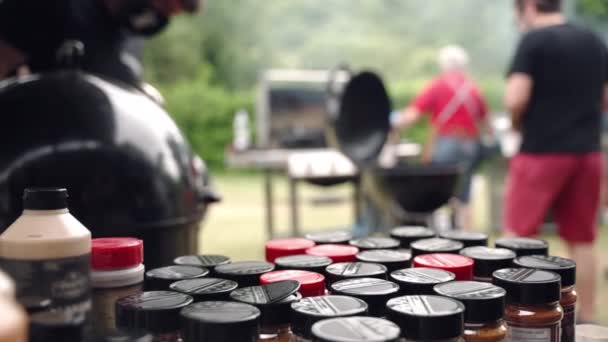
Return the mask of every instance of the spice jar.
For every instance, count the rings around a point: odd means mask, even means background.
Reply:
[[[320,256],[324,256],[330,258],[334,263],[343,262],[352,262],[356,261],[356,254],[360,251],[357,247],[345,245],[333,244],[326,244],[313,247],[306,250],[306,255]]]
[[[411,255],[410,251],[402,250],[379,249],[375,250],[368,250],[359,252],[356,257],[358,261],[365,262],[375,263],[383,265],[387,268],[389,273],[390,272],[408,267],[409,267]]]
[[[327,232],[318,232],[306,234],[305,238],[314,242],[318,245],[329,244],[347,244],[353,237],[351,232],[347,231],[329,231]]]
[[[560,304],[564,312],[564,317],[561,322],[562,334],[561,342],[575,342],[575,329],[576,321],[575,314],[576,310],[577,294],[575,287],[576,279],[576,263],[572,260],[564,258],[551,256],[524,256],[515,259],[514,264],[518,267],[539,269],[541,270],[552,271],[560,275],[561,279],[561,297]]]
[[[452,281],[456,278],[454,274],[450,272],[438,269],[426,268],[412,268],[408,269],[404,269],[392,272],[389,279],[395,282],[400,286],[400,295],[434,295],[434,286],[440,284]]]
[[[193,297],[194,302],[213,301],[218,301],[229,300],[229,296],[231,292],[238,288],[238,284],[232,280],[213,278],[200,278],[196,279],[192,279],[179,281],[171,284],[170,286],[170,290],[188,295]]]
[[[400,241],[401,248],[410,249],[411,247],[411,243],[418,240],[432,238],[436,236],[436,233],[432,230],[426,227],[420,226],[401,226],[391,230],[390,235],[391,237]]]
[[[133,238],[97,238],[92,240],[91,264],[92,268],[91,278],[93,307],[92,314],[92,332],[94,336],[106,336],[116,333],[114,306],[116,301],[120,298],[139,293],[143,290],[144,273],[145,269],[143,263],[143,241]]]
[[[145,273],[145,291],[164,291],[169,290],[170,285],[175,282],[182,280],[200,278],[209,275],[209,270],[204,268],[191,266],[187,266],[173,265],[150,270]]]
[[[399,248],[400,244],[399,240],[394,239],[389,237],[365,237],[363,238],[355,239],[349,241],[349,244],[358,248],[361,250],[388,249],[392,249]]]
[[[302,270],[320,273],[324,273],[326,267],[330,265],[333,261],[329,258],[324,256],[315,256],[311,255],[301,254],[302,255],[297,255],[282,257],[275,259],[275,264],[277,269],[282,270]]]
[[[315,323],[324,319],[362,315],[366,315],[368,311],[368,305],[363,301],[354,297],[330,295],[328,296],[322,296],[306,298],[291,305],[292,329],[295,336],[295,342],[309,342],[312,338],[312,327]]]
[[[465,311],[464,315],[465,325],[464,340],[467,342],[501,342],[506,340],[507,327],[503,319],[505,307],[505,302],[506,290],[491,284],[471,281],[456,281],[435,286],[434,290],[439,295],[458,300],[465,305]]]
[[[386,304],[388,300],[398,295],[399,289],[399,285],[393,282],[381,279],[373,278],[357,278],[339,281],[331,285],[331,293],[334,294],[354,297],[365,301],[368,305],[370,315],[376,317],[384,317],[386,314]]]
[[[181,256],[175,259],[174,260],[174,264],[179,265],[200,267],[208,269],[210,272],[210,274],[214,274],[214,269],[218,266],[227,264],[231,262],[231,260],[229,257],[221,255],[189,255],[185,256]]]
[[[560,342],[560,330],[563,311],[560,305],[561,285],[560,277],[557,273],[533,269],[512,268],[495,271],[494,276],[494,284],[507,290],[505,318],[508,328],[508,341],[515,342]]]
[[[133,334],[142,333],[148,333],[152,335],[154,342],[181,342],[179,319],[179,314],[182,309],[193,302],[192,297],[179,293],[167,291],[150,291],[128,296],[120,299],[116,302],[115,311],[117,327],[127,333]]]
[[[463,304],[456,300],[449,298],[437,296],[404,296],[391,299],[387,304],[388,310],[388,319],[396,323],[401,329],[403,337],[408,341],[415,341],[424,342],[431,341],[454,342],[460,342],[464,331],[464,313],[465,309]]]
[[[427,254],[440,253],[453,253],[458,254],[461,249],[465,248],[463,244],[459,242],[451,240],[439,238],[430,238],[416,241],[411,244],[412,256],[414,258],[419,255]]]
[[[257,341],[260,329],[260,323],[261,311],[254,306],[244,303],[221,301],[209,301],[192,304],[183,309],[180,314],[182,323],[181,330],[184,342],[218,342],[222,341],[239,342],[253,342]]]
[[[316,246],[314,242],[310,240],[301,238],[293,238],[289,239],[278,239],[267,241],[265,247],[266,257],[266,261],[270,262],[274,262],[275,259],[279,257],[294,255],[305,253],[306,250],[310,248]]]
[[[245,261],[241,262],[235,262],[228,264],[217,266],[215,269],[215,274],[220,278],[232,280],[238,283],[240,287],[254,286],[259,284],[259,276],[265,273],[273,271],[275,267],[272,263],[256,261]]]
[[[511,267],[512,263],[516,256],[515,252],[508,249],[500,248],[494,248],[479,246],[465,248],[459,253],[474,260],[473,270],[474,276],[474,280],[482,282],[492,283],[492,274],[497,270]]]
[[[421,267],[439,269],[453,273],[457,280],[473,280],[473,260],[467,257],[455,254],[448,254],[438,253],[436,254],[428,254],[417,256],[414,260],[414,267],[416,268]]]
[[[303,298],[304,297],[320,296],[324,295],[326,291],[325,282],[325,277],[321,274],[313,272],[298,270],[283,270],[279,271],[275,271],[264,274],[260,277],[260,284],[264,285],[286,280],[293,280],[298,281],[300,285],[299,291]]]
[[[352,342],[398,342],[401,333],[399,327],[393,323],[385,319],[370,317],[354,316],[356,317],[338,318],[327,319],[315,323],[312,328],[313,342],[341,342],[345,341]]]
[[[326,268],[326,273],[328,285],[340,280],[356,278],[362,278],[366,277],[371,278],[387,279],[387,268],[381,264],[362,262],[348,262],[346,263],[336,263],[331,265]]]
[[[488,246],[488,235],[480,232],[471,232],[459,230],[450,230],[443,232],[438,235],[442,238],[456,241],[461,242],[465,248],[469,247],[478,246]]]
[[[496,240],[495,247],[500,248],[504,248],[509,249],[515,252],[517,256],[534,255],[548,255],[549,247],[548,243],[546,241],[537,239],[518,237],[512,238],[503,238]]]

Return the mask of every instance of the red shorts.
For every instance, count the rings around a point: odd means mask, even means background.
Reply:
[[[510,164],[506,187],[506,198],[504,218],[505,229],[520,236],[533,236],[538,234],[548,211],[552,208],[559,230],[559,234],[564,240],[574,243],[589,243],[595,240],[597,233],[597,218],[600,201],[602,174],[602,155],[598,153],[591,153],[582,155],[560,154],[543,155],[522,153],[513,158]]]

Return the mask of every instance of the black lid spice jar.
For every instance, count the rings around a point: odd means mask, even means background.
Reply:
[[[245,303],[221,301],[209,301],[192,304],[183,309],[180,314],[182,323],[181,330],[184,342],[217,342],[221,341],[240,342],[253,342],[257,341],[260,329],[260,321],[261,311],[254,306]]]
[[[190,266],[173,265],[150,270],[145,273],[145,280],[144,287],[146,291],[167,291],[172,283],[182,280],[200,278],[209,275],[209,270],[205,268]]]
[[[548,255],[549,250],[549,246],[547,242],[543,240],[530,238],[518,237],[513,237],[509,238],[501,238],[495,241],[495,247],[500,248],[504,248],[509,249],[515,252],[517,256],[536,255]]]
[[[369,307],[369,315],[376,317],[384,317],[386,314],[386,302],[390,299],[397,296],[399,291],[399,285],[396,284],[390,281],[374,278],[357,278],[355,279],[349,279],[336,282],[331,287],[331,293],[334,294],[354,297],[365,301]]]
[[[465,308],[463,304],[456,300],[444,297],[436,296],[404,296],[391,299],[387,304],[388,310],[388,319],[396,323],[401,329],[403,337],[408,341],[415,341],[424,342],[431,341],[454,342],[460,342],[464,331],[464,314]]]
[[[458,254],[460,250],[464,249],[464,245],[460,242],[446,239],[438,238],[430,238],[416,241],[411,244],[412,258],[414,258],[417,256],[425,254],[446,253],[453,253]]]
[[[451,230],[443,232],[438,235],[442,238],[456,241],[461,242],[465,248],[469,247],[478,246],[488,246],[488,235],[484,233],[478,232],[473,232],[458,230]]]
[[[374,250],[370,250],[362,251],[357,254],[357,260],[363,262],[367,262],[380,264],[386,266],[389,272],[390,272],[408,267],[410,266],[411,252],[405,250],[383,249],[378,249]]]
[[[192,266],[201,267],[209,269],[212,274],[214,271],[215,267],[226,264],[230,263],[232,261],[229,257],[222,255],[209,255],[206,254],[202,255],[191,255],[181,256],[175,259],[174,260],[174,264],[179,265],[188,266]]]
[[[273,271],[275,269],[275,265],[271,263],[260,261],[244,261],[242,262],[235,262],[228,264],[217,266],[215,269],[215,275],[220,278],[236,281],[240,287],[245,287],[258,285],[260,275]]]
[[[346,279],[370,277],[371,278],[387,279],[387,267],[377,263],[359,262],[347,262],[343,263],[336,263],[327,267],[325,271],[328,286],[337,281]]]
[[[229,300],[229,296],[231,292],[238,288],[238,284],[235,282],[230,280],[214,278],[200,278],[196,279],[191,279],[179,281],[171,284],[169,288],[173,291],[182,293],[192,296],[195,302],[210,301],[216,301]]]
[[[153,342],[177,342],[181,341],[179,329],[179,314],[182,309],[192,303],[193,299],[188,295],[167,291],[153,291],[149,292],[145,292],[121,298],[117,301],[115,306],[116,322],[117,327],[127,333],[148,333],[153,335]]]
[[[349,241],[353,239],[352,233],[348,231],[328,231],[324,232],[318,232],[306,234],[305,238],[314,242],[318,245],[329,244],[348,244]]]
[[[349,244],[358,248],[361,250],[388,249],[395,249],[400,247],[400,241],[389,237],[365,237],[363,238],[355,239],[349,241]]]
[[[505,302],[506,290],[491,284],[471,281],[455,281],[435,286],[435,292],[439,295],[455,299],[463,303],[465,307],[465,325],[464,340],[467,342],[501,342],[506,340],[507,327],[503,319],[505,307]]]
[[[474,260],[473,270],[474,276],[474,280],[482,282],[492,283],[492,276],[494,272],[500,269],[512,267],[512,261],[516,258],[516,254],[512,250],[501,248],[493,248],[481,246],[475,246],[463,249],[460,253],[462,255],[470,258]]]
[[[390,235],[391,237],[400,241],[401,248],[409,249],[411,247],[411,243],[418,240],[432,238],[436,236],[436,233],[432,230],[426,227],[418,226],[401,226],[403,227],[398,227],[391,230]]]
[[[559,303],[561,294],[561,285],[560,276],[555,273],[541,270],[518,268],[497,270],[494,274],[494,284],[507,290],[505,318],[507,324],[509,341],[514,342],[542,341],[551,342],[559,342],[561,333],[560,329],[563,316],[563,311]]]
[[[525,256],[515,259],[514,264],[518,267],[539,269],[541,270],[552,271],[560,275],[561,279],[561,297],[560,304],[564,312],[564,317],[561,324],[562,330],[562,342],[571,342],[575,341],[575,332],[576,318],[575,320],[576,305],[578,296],[575,288],[576,278],[576,263],[572,260],[559,257],[534,255],[536,256]]]
[[[356,316],[355,317],[337,318],[323,320],[314,324],[312,328],[313,342],[395,342],[399,341],[400,335],[400,330],[398,326],[387,320],[379,318]]]
[[[454,281],[456,276],[453,273],[439,269],[425,268],[411,268],[394,271],[390,275],[390,279],[399,285],[401,295],[434,295],[434,286],[440,284],[452,281]]]
[[[359,316],[367,315],[368,309],[368,305],[363,301],[354,297],[333,295],[323,296],[303,298],[302,300],[291,305],[292,328],[296,342],[309,342],[312,338],[312,326],[317,322],[325,319],[342,317]]]
[[[320,273],[324,273],[326,267],[332,264],[332,260],[328,257],[324,256],[318,256],[303,254],[299,255],[280,257],[275,260],[275,264],[277,269],[282,270],[301,270]]]

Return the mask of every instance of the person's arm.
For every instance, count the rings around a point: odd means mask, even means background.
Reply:
[[[505,98],[504,100],[507,111],[511,114],[512,124],[516,130],[520,130],[524,114],[528,107],[532,92],[533,79],[527,74],[518,72],[510,75],[507,81]]]
[[[408,128],[415,124],[421,117],[422,113],[417,107],[413,106],[408,106],[401,112],[395,124],[395,128],[399,130],[403,130]]]

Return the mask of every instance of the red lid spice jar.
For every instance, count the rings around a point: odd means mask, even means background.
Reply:
[[[479,246],[465,248],[459,253],[474,260],[474,280],[482,282],[492,283],[493,279],[492,278],[493,273],[498,270],[512,267],[512,263],[516,256],[515,252],[508,249],[500,248],[494,248]]]
[[[453,253],[458,254],[460,250],[464,249],[464,245],[460,242],[446,239],[438,238],[430,238],[416,241],[411,244],[412,257],[425,254],[442,253]]]
[[[295,280],[300,283],[300,287],[299,291],[303,297],[323,296],[326,290],[325,283],[325,277],[321,274],[313,272],[298,270],[283,270],[281,271],[276,271],[267,273],[260,276],[260,285],[264,285],[280,281],[291,280]]]
[[[420,226],[401,226],[403,227],[398,227],[391,230],[390,235],[391,237],[400,241],[401,248],[409,249],[412,243],[418,240],[432,238],[436,236],[436,233],[432,230],[426,227]]]
[[[531,341],[546,342],[560,342],[561,330],[561,321],[563,317],[563,311],[559,303],[561,294],[561,282],[560,277],[557,273],[533,269],[512,268],[495,271],[494,276],[494,284],[507,290],[505,318],[508,328],[508,341],[515,342],[527,342]]]
[[[417,256],[414,260],[414,268],[419,267],[441,269],[452,273],[456,276],[456,280],[473,280],[473,269],[474,261],[467,257],[455,254],[428,254]]]
[[[390,275],[390,279],[400,285],[400,295],[431,295],[435,294],[434,290],[434,286],[440,284],[456,280],[453,273],[439,269],[425,268],[411,268],[394,271]]]
[[[543,240],[530,238],[518,237],[512,238],[503,238],[496,240],[495,245],[498,248],[504,248],[509,249],[515,252],[517,256],[536,255],[548,255],[549,250],[549,246],[547,242]]]
[[[562,342],[575,342],[575,329],[576,321],[575,317],[577,297],[577,293],[575,288],[576,278],[576,263],[572,260],[564,258],[551,256],[524,256],[515,259],[514,264],[519,267],[526,268],[531,268],[555,272],[560,275],[562,288],[560,304],[564,312],[564,317],[562,321]]]
[[[488,235],[484,233],[478,232],[472,232],[457,230],[450,230],[440,233],[440,237],[446,239],[457,241],[463,243],[464,247],[483,246],[488,246]]]
[[[277,239],[268,241],[265,246],[266,256],[266,261],[270,262],[274,262],[275,259],[279,257],[302,254],[308,249],[315,246],[314,242],[310,240],[301,238],[292,238],[288,239]]]
[[[334,263],[343,262],[352,262],[356,261],[356,256],[359,251],[357,247],[345,245],[333,244],[326,244],[313,247],[306,250],[306,254],[316,256],[324,256],[330,258]]]

